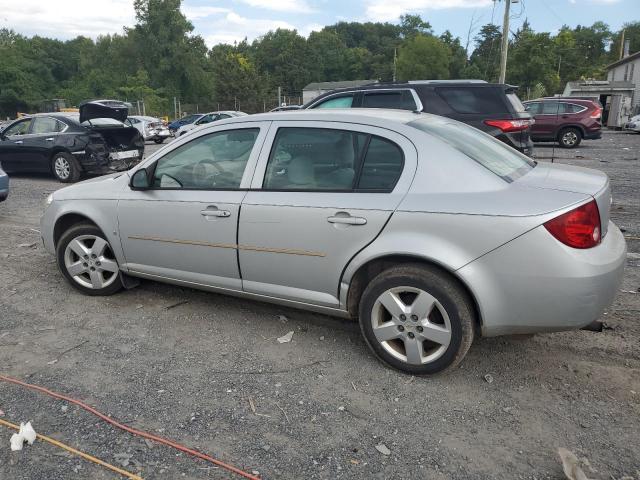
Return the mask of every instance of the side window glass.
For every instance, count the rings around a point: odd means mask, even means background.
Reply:
[[[362,133],[340,130],[313,128],[280,128],[274,141],[263,182],[263,188],[269,190],[349,191],[353,189],[359,162],[368,136]]]
[[[218,116],[218,120],[227,119],[227,118],[231,118],[231,116],[227,114],[221,114]]]
[[[547,115],[554,115],[558,113],[563,113],[564,110],[561,111],[559,106],[564,105],[558,102],[546,102],[542,104],[542,112],[540,113]]]
[[[153,176],[153,187],[160,189],[235,189],[239,188],[245,168],[259,132],[259,128],[222,131],[199,137],[169,153],[157,161]]]
[[[360,190],[377,190],[392,191],[402,172],[404,164],[404,156],[401,148],[397,145],[385,139],[373,136],[371,139],[364,161],[357,188]]]
[[[537,103],[527,103],[525,106],[525,110],[533,115],[539,114],[540,112],[540,103],[535,102]]]
[[[53,133],[57,132],[57,122],[54,118],[48,117],[36,117],[33,121],[32,134],[42,134]]]
[[[29,127],[31,123],[31,119],[28,119],[15,124],[8,128],[3,132],[5,136],[24,135],[28,133]]]
[[[56,121],[55,132],[61,132],[65,130],[67,126],[64,122],[57,120]]]
[[[363,107],[368,108],[379,108],[400,109],[404,108],[403,95],[402,91],[398,90],[399,91],[383,92],[368,92],[364,94]],[[415,103],[413,108],[415,110]]]
[[[347,95],[339,97],[334,97],[327,100],[312,108],[351,108],[353,103],[353,95]]]

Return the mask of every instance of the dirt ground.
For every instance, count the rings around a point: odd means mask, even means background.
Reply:
[[[370,355],[355,323],[281,307],[145,281],[138,288],[107,298],[87,298],[70,288],[41,244],[37,225],[47,195],[61,186],[51,178],[27,176],[12,177],[10,198],[0,206],[0,372],[80,399],[126,424],[171,438],[268,479],[564,479],[556,449],[565,446],[581,458],[589,479],[640,479],[640,174],[640,135],[606,132],[601,140],[589,141],[573,151],[555,149],[556,161],[600,169],[610,174],[613,187],[612,219],[626,232],[629,253],[624,282],[614,303],[603,316],[607,329],[600,333],[583,331],[518,338],[479,339],[460,367],[450,374],[433,378],[414,378],[385,368]],[[31,420],[36,430],[116,465],[123,465],[147,479],[207,479],[240,478],[161,445],[153,445],[111,426],[79,408],[20,387],[0,382],[0,418],[16,423]],[[0,425],[0,479],[37,480],[118,478],[107,470],[41,442],[13,454],[9,448],[10,430]],[[550,145],[537,148],[539,161],[548,161],[554,152]],[[293,329],[292,342],[280,345],[276,339]],[[387,456],[376,449],[381,443],[391,451]]]

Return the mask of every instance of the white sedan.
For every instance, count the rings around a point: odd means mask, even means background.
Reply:
[[[167,126],[158,118],[147,116],[129,116],[125,122],[125,124],[129,125],[139,130],[145,141],[149,140],[159,144],[163,143],[165,139],[166,139],[172,136]]]
[[[217,121],[230,118],[244,116],[248,114],[238,111],[218,111],[216,112],[211,112],[202,114],[201,117],[194,122],[180,126],[176,132],[176,137],[181,136],[194,129],[200,126]]]

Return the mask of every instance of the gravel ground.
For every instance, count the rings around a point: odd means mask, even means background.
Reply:
[[[46,195],[61,186],[47,177],[14,176],[10,196],[0,209],[0,372],[79,398],[128,425],[168,437],[267,478],[372,479],[564,479],[556,451],[561,445],[578,454],[590,479],[640,479],[640,267],[640,165],[638,159],[640,136],[606,132],[601,140],[587,142],[573,152],[540,145],[536,155],[545,162],[555,153],[556,161],[601,169],[611,176],[614,198],[612,219],[625,230],[630,252],[624,282],[614,303],[603,317],[608,329],[601,333],[581,331],[522,338],[479,339],[457,371],[434,378],[414,378],[385,368],[369,354],[356,323],[291,309],[145,281],[138,288],[107,298],[84,297],[67,285],[39,241],[38,222]],[[19,387],[0,382],[1,418],[15,423],[31,420],[36,430],[112,463],[125,466],[146,479],[210,479],[237,478],[223,470],[160,445],[154,445],[116,429],[77,407]],[[10,430],[0,426],[0,479],[87,479],[118,478],[112,472],[41,442],[16,453],[9,452]],[[280,345],[275,339],[293,330],[292,342]],[[382,444],[391,452],[385,456],[375,448]]]

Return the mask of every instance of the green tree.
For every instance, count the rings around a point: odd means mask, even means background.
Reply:
[[[449,49],[445,44],[435,37],[418,34],[406,42],[400,49],[397,62],[397,74],[399,80],[434,79],[444,79],[448,78],[449,72]]]
[[[624,39],[630,41],[629,53],[631,54],[640,51],[640,21],[635,21],[633,22],[629,22],[624,24],[621,30],[612,35],[612,41],[610,50],[609,61],[612,62],[617,61],[620,57],[622,33],[624,29]]]
[[[499,72],[500,46],[502,37],[499,26],[488,24],[482,27],[479,33],[475,38],[475,48],[470,58],[471,63],[481,74],[480,78],[489,81],[497,81]]]

